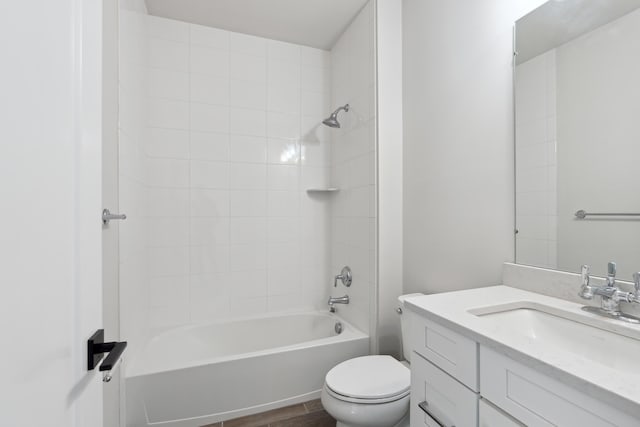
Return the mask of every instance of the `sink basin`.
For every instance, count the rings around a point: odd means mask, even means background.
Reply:
[[[520,303],[514,307],[514,305],[487,307],[468,311],[481,318],[483,322],[490,322],[493,329],[528,341],[538,346],[568,353],[617,370],[623,370],[630,373],[640,374],[640,365],[637,358],[640,353],[640,330],[636,331],[630,328],[621,328],[601,320],[536,304]]]

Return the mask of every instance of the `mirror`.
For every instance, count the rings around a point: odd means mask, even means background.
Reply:
[[[640,269],[640,0],[551,0],[516,22],[515,98],[516,112],[516,263],[574,272],[579,272],[581,264],[591,265],[593,274],[605,276],[607,261],[617,261],[619,279],[630,280],[632,273]]]

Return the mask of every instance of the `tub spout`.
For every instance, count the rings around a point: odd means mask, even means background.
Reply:
[[[328,303],[330,312],[333,313],[336,311],[335,304],[349,304],[349,296],[347,295],[342,296],[344,297],[329,297]]]

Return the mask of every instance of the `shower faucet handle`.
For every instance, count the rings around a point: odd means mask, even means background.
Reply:
[[[334,278],[334,287],[337,287],[337,284],[338,280],[341,280],[342,284],[347,287],[350,287],[352,283],[352,273],[350,267],[346,266],[342,268],[341,273]]]
[[[607,286],[611,286],[609,287],[615,286],[615,282],[617,270],[617,267],[615,262],[612,261],[608,263],[607,274]]]

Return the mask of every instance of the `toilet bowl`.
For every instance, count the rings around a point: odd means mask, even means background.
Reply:
[[[401,362],[390,356],[374,355],[354,358],[338,364],[327,373],[321,395],[321,402],[327,412],[337,420],[337,427],[409,427],[410,379],[409,361],[411,350],[408,346],[408,334],[409,328],[407,316],[402,316],[401,320],[404,355],[407,361]],[[404,307],[404,302],[407,297],[423,295],[421,293],[399,296],[400,306],[398,312],[402,314]]]
[[[342,427],[387,427],[409,425],[400,423],[406,418],[409,409],[410,372],[407,367],[390,356],[365,356],[348,360],[337,365],[327,374],[321,396],[321,400],[325,410],[338,421],[337,426]]]

